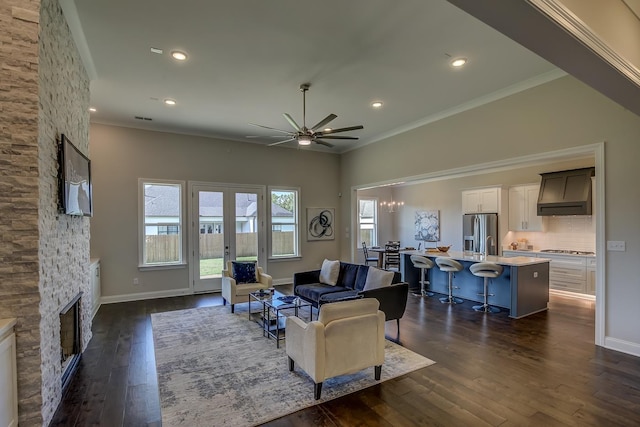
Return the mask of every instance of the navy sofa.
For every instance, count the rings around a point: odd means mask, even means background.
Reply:
[[[387,320],[396,320],[399,328],[399,321],[405,311],[409,286],[407,282],[401,282],[401,276],[400,272],[394,272],[394,277],[390,286],[367,290],[363,290],[370,266],[364,265],[340,262],[340,270],[336,286],[319,283],[320,270],[308,271],[294,274],[293,285],[295,295],[310,303],[316,308],[325,303],[357,298],[376,298],[380,304],[379,309],[384,312]]]

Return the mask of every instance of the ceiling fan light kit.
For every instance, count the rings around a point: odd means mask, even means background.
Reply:
[[[310,145],[311,143],[311,138],[305,135],[302,135],[298,137],[298,144],[303,146]]]
[[[308,146],[313,142],[317,144],[326,146],[332,148],[334,145],[324,140],[325,139],[358,140],[358,137],[346,136],[336,136],[332,134],[356,130],[363,129],[362,125],[333,129],[328,128],[323,129],[327,124],[338,117],[334,114],[330,114],[315,125],[309,129],[306,125],[306,93],[309,89],[310,83],[304,83],[300,85],[300,90],[303,94],[303,122],[301,127],[288,113],[282,114],[295,131],[288,131],[257,124],[251,123],[252,125],[282,133],[278,137],[286,139],[269,144],[270,147],[292,141],[297,141],[299,146]]]

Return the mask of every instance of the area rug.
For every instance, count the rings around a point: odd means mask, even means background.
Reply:
[[[238,306],[235,314],[230,313],[229,307],[216,306],[153,314],[152,323],[163,426],[255,426],[316,404],[348,394],[435,363],[431,360],[387,340],[381,380],[375,381],[373,368],[327,380],[323,383],[322,398],[316,401],[313,396],[313,381],[301,370],[289,371],[283,341],[278,349],[274,340],[265,338],[259,325],[249,320],[243,306]]]

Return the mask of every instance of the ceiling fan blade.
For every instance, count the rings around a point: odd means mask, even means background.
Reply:
[[[313,131],[314,131],[324,126],[336,118],[338,117],[334,114],[330,114],[310,129]]]
[[[334,145],[325,141],[320,140],[318,139],[313,140],[318,144],[326,146],[330,148],[334,147]]]
[[[283,115],[285,118],[291,125],[296,131],[301,131],[301,129],[297,123],[295,121],[288,113],[284,113]]]
[[[323,135],[327,135],[335,133],[345,132],[353,130],[358,130],[363,129],[363,125],[359,125],[357,126],[346,127],[344,128],[332,129],[327,131],[323,131],[322,133]]]
[[[295,138],[290,138],[288,139],[276,142],[267,145],[270,146],[274,146],[285,143],[291,141],[295,140]]]
[[[262,125],[253,123],[248,123],[251,125],[267,129],[272,130],[286,134],[291,134],[292,132],[279,129]]]
[[[333,139],[352,140],[358,140],[359,138],[360,137],[344,136],[320,136],[322,137],[317,137],[315,138],[329,139]]]

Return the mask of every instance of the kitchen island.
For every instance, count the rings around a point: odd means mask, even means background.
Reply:
[[[492,262],[503,266],[504,270],[500,277],[490,280],[489,291],[488,304],[509,310],[509,317],[519,318],[546,310],[549,298],[549,259],[523,256],[514,257],[486,256],[455,251],[439,252],[411,250],[401,252],[401,271],[403,280],[409,283],[411,288],[419,288],[419,280],[420,270],[414,267],[410,259],[410,255],[420,255],[434,260],[438,257],[449,257],[462,263],[464,269],[455,274],[454,283],[459,289],[454,289],[453,295],[468,301],[483,302],[483,278],[474,276],[469,269],[470,265],[481,262]],[[448,294],[448,275],[435,266],[428,271],[429,289],[435,293]]]

